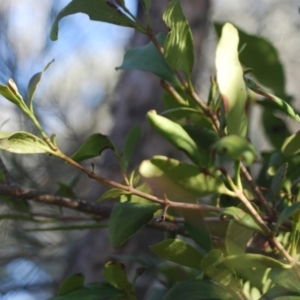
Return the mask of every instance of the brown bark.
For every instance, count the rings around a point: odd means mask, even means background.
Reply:
[[[134,153],[134,161],[132,166],[138,165],[143,159],[148,158],[156,154],[161,154],[174,157],[176,153],[171,145],[170,145],[150,129],[145,117],[147,111],[154,109],[161,112],[162,106],[161,96],[162,92],[159,83],[159,79],[148,73],[137,71],[124,72],[116,91],[118,99],[114,105],[114,114],[115,124],[110,136],[114,140],[118,147],[122,148],[127,134],[134,125],[141,125],[142,133],[142,139],[139,144]],[[140,257],[151,254],[148,248],[150,245],[159,242],[163,238],[162,233],[154,230],[147,228],[130,240],[120,249],[114,250],[109,244],[107,233],[103,230],[96,230],[90,231],[86,237],[84,242],[77,245],[69,258],[69,263],[67,273],[83,272],[86,277],[87,282],[95,281],[100,279],[103,266],[109,259],[110,256],[117,253],[127,254]],[[193,32],[195,48],[195,61],[194,74],[198,74],[200,65],[200,52],[203,40],[205,36],[209,7],[209,0],[186,0],[182,2],[183,9],[190,23]],[[162,13],[169,1],[165,0],[152,1],[151,15],[154,27],[154,32],[168,32],[161,19]],[[100,170],[106,169],[106,175],[114,179],[119,170],[116,160],[108,153]],[[149,40],[147,36],[141,34],[136,32],[133,37],[131,43],[133,47],[146,44]],[[150,277],[148,277],[146,272],[138,282],[144,285],[150,285]],[[139,18],[143,19],[141,8],[139,6]],[[143,285],[142,289],[146,289]]]

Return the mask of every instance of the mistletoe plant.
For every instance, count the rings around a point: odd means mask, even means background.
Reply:
[[[167,284],[158,290],[153,289],[152,299],[300,299],[298,252],[300,218],[299,169],[300,133],[291,134],[279,113],[300,122],[300,117],[289,104],[290,98],[286,96],[284,86],[284,74],[276,51],[270,43],[262,38],[247,34],[228,23],[214,25],[219,38],[216,53],[216,77],[212,76],[209,96],[204,102],[194,90],[192,75],[194,60],[193,39],[189,25],[182,11],[179,0],[171,0],[163,14],[163,19],[169,30],[168,34],[154,33],[149,15],[151,1],[143,0],[142,4],[146,17],[146,24],[142,24],[126,7],[123,0],[73,0],[58,15],[52,26],[51,39],[58,39],[58,24],[61,19],[69,15],[81,12],[87,14],[90,19],[133,28],[149,37],[149,44],[128,50],[121,65],[117,69],[138,69],[158,75],[164,92],[165,108],[163,112],[149,111],[146,116],[152,128],[176,148],[184,152],[185,158],[181,161],[162,156],[155,156],[145,160],[131,173],[128,169],[129,160],[141,131],[137,126],[129,133],[124,149],[118,149],[109,137],[98,133],[92,134],[82,146],[72,155],[63,154],[55,140],[55,135],[47,136],[35,115],[33,101],[36,89],[48,64],[43,71],[33,76],[28,85],[28,101],[24,101],[13,80],[9,79],[7,85],[0,85],[0,94],[21,109],[31,120],[39,132],[40,137],[28,132],[0,132],[0,149],[20,154],[37,153],[46,153],[65,161],[109,189],[97,201],[113,197],[116,201],[111,213],[102,211],[99,206],[78,202],[72,206],[63,199],[52,204],[70,207],[88,213],[109,216],[108,226],[111,245],[119,247],[145,226],[149,225],[172,232],[175,237],[164,240],[149,248],[166,263],[157,267],[161,270],[159,277]],[[84,286],[84,276],[78,273],[66,279],[62,284],[57,296],[50,299],[136,299],[134,285],[137,275],[132,282],[128,279],[122,262],[107,262],[103,271],[106,282]],[[112,149],[118,161],[123,178],[122,182],[116,182],[84,167],[81,162],[98,156],[107,148]],[[267,138],[274,148],[271,152],[259,153],[248,138],[249,124],[249,113],[254,105],[260,106],[262,113],[262,124]],[[170,268],[180,268],[184,278],[171,278],[164,270],[166,264]],[[251,167],[255,164],[261,165],[260,172],[255,179],[251,174]],[[24,196],[20,187],[13,196]]]

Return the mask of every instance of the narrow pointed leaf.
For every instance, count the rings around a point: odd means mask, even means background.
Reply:
[[[274,205],[277,200],[277,196],[278,198],[281,189],[283,185],[284,181],[286,177],[286,173],[288,168],[288,163],[284,163],[277,171],[275,175],[272,180],[271,185],[271,189],[273,204],[274,202]]]
[[[137,28],[136,23],[121,11],[114,1],[108,0],[73,0],[66,6],[60,12],[57,16],[52,25],[50,37],[53,41],[58,39],[58,34],[59,28],[58,24],[61,19],[69,15],[80,13],[84,13],[88,15],[90,19],[96,21],[100,21],[117,25],[128,27]]]
[[[222,218],[227,218],[231,219],[237,223],[238,224],[247,228],[257,231],[261,233],[264,233],[260,226],[256,222],[251,215],[245,212],[241,209],[237,207],[226,207],[228,208],[224,208],[220,214],[221,219]]]
[[[243,160],[248,165],[252,164],[257,157],[256,151],[253,145],[245,138],[240,136],[234,135],[230,135],[222,138],[213,145],[212,148],[213,152],[216,152],[220,154],[225,154],[232,158],[234,160]]]
[[[217,47],[216,55],[217,82],[223,100],[226,116],[228,134],[233,134],[245,137],[247,133],[248,118],[247,113],[247,100],[248,96],[243,76],[243,72],[238,55],[238,50],[239,38],[237,29],[231,23],[226,23],[223,27],[222,34]]]
[[[125,143],[123,153],[121,159],[121,163],[123,167],[124,170],[127,170],[129,163],[130,158],[135,147],[139,139],[140,135],[140,127],[136,126],[130,131],[130,132],[127,137]]]
[[[166,260],[174,262],[179,264],[185,266],[196,269],[201,270],[200,265],[203,257],[201,253],[193,247],[185,242],[181,240],[177,239],[167,239],[155,245],[149,247],[151,251],[152,251],[157,255]]]
[[[298,132],[286,138],[283,144],[281,149],[283,154],[286,156],[290,156],[298,154],[300,151],[300,131],[298,131]]]
[[[111,189],[107,191],[99,198],[98,198],[96,202],[100,202],[104,200],[105,199],[114,198],[114,199],[126,194],[128,194],[128,192],[124,191],[125,190],[114,188],[116,189]]]
[[[114,144],[112,142],[109,137],[98,133],[90,136],[80,147],[71,157],[74,160],[78,162],[95,157],[100,156],[103,150],[104,150],[109,148],[115,151],[116,151]]]
[[[188,23],[184,15],[181,7],[180,0],[172,0],[167,7],[163,15],[163,19],[166,24],[170,30],[168,35],[164,44],[165,55],[166,59],[169,64],[173,69],[180,70],[184,72],[188,78],[190,78],[194,62],[194,48],[192,34]]]
[[[83,287],[84,285],[84,275],[80,273],[76,274],[75,274],[68,277],[61,283],[58,293],[59,296],[67,294],[75,290]]]
[[[151,203],[135,203],[128,202],[124,203],[115,203],[110,219],[109,228],[109,235],[111,243],[113,247],[119,247],[126,241],[145,226],[152,219],[153,215],[161,206],[157,204]]]
[[[6,132],[0,132],[0,149],[3,150],[14,153],[24,154],[37,153],[51,153],[53,152],[45,142],[36,136],[30,133],[20,131],[12,133]]]
[[[279,226],[286,220],[292,216],[300,210],[300,202],[299,202],[292,204],[292,205],[285,208],[284,209],[280,214],[278,218],[276,226],[276,230],[278,230]]]
[[[150,160],[143,161],[139,168],[139,172],[143,178],[153,189],[158,195],[166,194],[171,200],[182,202],[195,202],[197,198],[206,196],[215,193],[227,193],[228,190],[221,179],[211,174],[205,172],[201,172],[198,167],[187,164],[174,159],[162,156],[155,156]]]
[[[167,140],[175,147],[185,152],[190,159],[197,165],[203,165],[196,143],[194,141],[184,129],[178,124],[162,116],[157,115],[155,111],[150,111],[147,115],[148,120],[152,128],[160,134]]]
[[[117,67],[116,70],[123,69],[130,70],[135,69],[143,71],[150,72],[158,76],[158,77],[176,85],[178,82],[177,78],[174,73],[161,54],[151,41],[147,45],[134,48],[129,50],[125,53],[123,61],[121,66]],[[157,39],[162,46],[165,40],[165,35],[161,33],[157,34]]]
[[[32,107],[32,103],[34,95],[38,85],[41,80],[43,74],[50,66],[54,61],[53,59],[52,61],[47,64],[44,68],[42,72],[39,72],[34,75],[30,80],[28,84],[27,91],[27,93],[30,105],[29,105],[31,109]]]
[[[237,300],[239,299],[236,295],[229,293],[227,288],[226,290],[220,285],[207,280],[198,280],[194,279],[192,280],[186,281],[177,284],[173,286],[163,299],[166,300],[180,300],[184,299],[193,300],[215,300],[219,299],[226,300]]]

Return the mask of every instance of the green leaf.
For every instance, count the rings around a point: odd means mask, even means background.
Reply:
[[[100,202],[104,200],[104,199],[115,198],[113,199],[120,197],[122,195],[129,194],[128,192],[121,189],[114,188],[116,189],[111,189],[107,191],[99,198],[98,198],[96,202]]]
[[[157,115],[155,111],[151,111],[147,113],[147,117],[151,127],[161,135],[175,147],[185,152],[190,159],[196,164],[201,166],[203,163],[196,144],[186,131],[178,124],[162,116]]]
[[[61,296],[69,293],[84,286],[84,275],[80,273],[76,274],[74,274],[66,278],[61,284],[58,292],[58,296]]]
[[[248,120],[247,111],[247,104],[248,94],[244,80],[242,67],[239,60],[238,53],[238,48],[239,38],[237,29],[231,23],[226,23],[223,27],[222,34],[217,47],[216,54],[217,81],[220,93],[222,97],[225,110],[227,125],[227,133],[245,137],[247,133]]]
[[[124,300],[126,295],[125,294],[125,293],[108,285],[104,284],[90,284],[90,285],[78,289],[65,295],[52,297],[47,300],[83,300],[81,299],[88,300],[96,300],[117,299]]]
[[[140,131],[141,131],[139,126],[135,126],[130,132],[127,137],[125,143],[122,157],[121,158],[121,163],[123,167],[124,170],[127,170],[129,163],[130,158],[138,140],[140,136]]]
[[[212,244],[211,237],[210,233],[204,222],[202,221],[202,217],[197,216],[199,221],[195,224],[194,222],[190,222],[186,220],[184,224],[185,228],[189,235],[201,248],[205,250],[205,252],[209,252],[212,248]]]
[[[164,300],[180,300],[184,299],[193,300],[215,300],[219,299],[226,300],[238,300],[239,298],[235,295],[229,293],[227,289],[226,290],[220,285],[207,280],[198,280],[194,279],[180,283],[173,286],[164,298]]]
[[[200,264],[203,257],[201,253],[193,247],[185,242],[181,240],[177,239],[167,239],[155,245],[149,247],[155,254],[164,259],[170,261],[177,263],[181,265],[195,269],[201,270]]]
[[[265,269],[268,268],[289,269],[291,268],[291,266],[283,263],[276,259],[274,259],[265,255],[259,254],[252,254],[246,253],[248,254],[236,255],[228,256],[221,264],[236,271],[239,271],[256,268],[261,268]]]
[[[189,80],[190,79],[193,66],[194,62],[194,48],[192,34],[188,23],[184,15],[180,4],[180,0],[172,0],[167,7],[163,15],[163,19],[170,31],[165,41],[164,46],[164,54],[167,61],[172,68],[178,70],[184,71]]]
[[[136,299],[134,295],[134,291],[132,286],[129,282],[126,274],[124,270],[125,268],[124,264],[123,264],[119,262],[109,262],[107,263],[106,263],[104,268],[103,275],[107,282],[115,288],[125,292],[128,297],[127,300],[132,300]]]
[[[275,300],[300,300],[300,296],[295,295],[295,293],[288,290],[279,286],[275,286],[269,289],[268,289],[266,293],[262,295],[262,297],[258,299],[261,300],[266,300],[270,299]]]
[[[275,230],[277,231],[280,225],[286,220],[292,216],[300,210],[300,202],[296,202],[298,203],[295,203],[290,206],[285,207],[281,213],[280,214],[278,218]]]
[[[298,131],[298,132],[286,138],[281,148],[282,153],[286,156],[290,156],[298,154],[300,151],[300,131]]]
[[[226,252],[227,250],[228,255],[239,255],[245,253],[248,244],[253,235],[253,230],[240,225],[234,221],[232,220],[231,219],[227,228],[225,240]]]
[[[272,200],[274,204],[275,204],[280,193],[280,192],[285,180],[288,167],[288,163],[284,163],[277,171],[275,175],[272,180],[271,184],[271,188]]]
[[[246,138],[235,135],[230,135],[222,138],[218,141],[212,146],[212,150],[220,154],[225,154],[232,158],[234,160],[241,160],[245,161],[246,164],[249,165],[253,163],[257,156],[256,151],[254,147]]]
[[[20,131],[12,133],[8,132],[0,132],[0,149],[3,150],[14,153],[22,154],[39,153],[54,153],[45,142],[36,136],[32,134],[27,132]]]
[[[134,48],[130,49],[126,52],[121,66],[117,67],[116,70],[123,69],[130,70],[135,69],[153,73],[158,76],[158,77],[176,85],[178,84],[177,78],[172,70],[164,58],[151,41],[147,45]],[[156,36],[159,43],[163,45],[165,39],[165,35],[161,33]]]
[[[34,75],[33,75],[28,84],[27,91],[27,92],[29,103],[30,110],[33,111],[32,104],[33,98],[38,85],[41,80],[43,74],[50,66],[54,61],[55,60],[52,60],[45,66],[42,72],[39,72]]]
[[[9,85],[4,85],[0,84],[0,95],[1,95],[8,100],[16,105],[20,107],[23,103],[24,104],[22,96],[19,94],[18,89],[16,85],[12,79],[9,79],[8,84]]]
[[[116,149],[109,137],[98,133],[91,135],[80,147],[71,157],[73,160],[78,162],[95,157],[100,156],[103,150],[110,148],[116,152]]]
[[[272,94],[267,92],[266,90],[261,87],[255,82],[253,80],[247,79],[246,83],[249,88],[254,92],[265,97],[267,101],[268,100],[272,100],[272,106],[276,107],[279,110],[283,112],[287,115],[294,119],[295,121],[300,122],[300,117],[294,110],[287,102]]]
[[[166,194],[171,200],[182,202],[195,202],[197,198],[206,196],[215,193],[222,193],[226,194],[228,191],[222,180],[214,175],[207,172],[201,172],[198,167],[181,162],[177,160],[162,156],[155,156],[150,160],[143,161],[139,168],[139,172],[143,177],[144,180],[155,190],[158,195]]]
[[[218,249],[213,249],[204,257],[201,263],[201,267],[202,269],[208,277],[215,281],[220,283],[225,286],[227,286],[232,281],[233,277],[233,272],[226,267],[222,266],[220,263],[224,261],[224,257],[223,252]]]
[[[221,210],[220,216],[222,219],[227,218],[231,219],[238,224],[249,229],[251,229],[261,233],[264,233],[260,226],[256,222],[251,215],[245,212],[241,209],[237,207],[227,207]]]
[[[152,219],[153,215],[157,210],[161,208],[160,204],[150,203],[133,203],[128,202],[124,203],[116,203],[113,208],[110,218],[109,229],[109,235],[112,246],[116,248],[120,246],[131,237],[145,226]]]
[[[237,28],[239,35],[239,47],[245,45],[244,49],[240,52],[239,58],[242,64],[246,67],[252,69],[252,73],[261,84],[274,90],[276,93],[283,94],[285,93],[285,84],[284,71],[276,49],[270,42],[263,38],[254,35],[250,35],[241,30]],[[220,38],[223,24],[218,23],[214,23],[215,28],[218,35]]]
[[[84,13],[88,15],[90,19],[96,21],[100,21],[117,25],[139,29],[136,23],[121,11],[117,5],[113,1],[107,0],[72,0],[67,6],[63,8],[57,16],[52,25],[50,37],[53,41],[58,39],[58,34],[59,28],[58,24],[60,20],[66,16],[73,14],[80,13]]]
[[[299,296],[300,292],[299,280],[293,269],[285,269],[287,270],[279,269],[272,269],[270,273],[270,277],[277,285],[282,287],[288,290],[297,293]]]

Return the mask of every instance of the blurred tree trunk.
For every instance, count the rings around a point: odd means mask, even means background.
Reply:
[[[115,92],[117,99],[113,105],[113,112],[115,123],[110,135],[119,148],[121,149],[124,143],[126,136],[132,127],[138,124],[142,130],[142,139],[134,152],[134,161],[132,166],[137,166],[142,160],[150,157],[156,154],[161,154],[169,156],[176,156],[174,149],[166,142],[151,130],[147,123],[145,116],[150,109],[155,109],[160,112],[162,108],[161,94],[162,94],[158,78],[151,74],[139,71],[126,71],[122,76]],[[89,232],[84,241],[77,245],[70,255],[67,270],[65,275],[80,272],[84,273],[87,282],[92,282],[100,279],[103,266],[109,259],[111,255],[120,253],[142,257],[151,254],[147,247],[158,242],[163,238],[163,233],[150,229],[144,229],[141,233],[137,235],[128,242],[120,249],[115,250],[110,246],[106,231],[102,230],[94,230]],[[188,19],[193,32],[195,48],[195,62],[194,71],[195,77],[199,74],[200,62],[200,50],[206,33],[210,0],[186,0],[182,2],[183,9]],[[161,18],[164,9],[169,2],[168,0],[152,1],[151,15],[155,33],[168,31]],[[106,153],[103,165],[101,168],[101,174],[103,177],[103,168],[105,171],[105,175],[111,178],[118,179],[119,168],[116,161],[111,153]],[[150,41],[146,36],[136,32],[132,38],[131,43],[132,47],[143,45]],[[138,13],[139,19],[143,19],[142,9],[139,6]],[[139,279],[138,283],[144,281],[150,287],[149,278],[145,280]],[[147,273],[141,278],[147,278]]]

